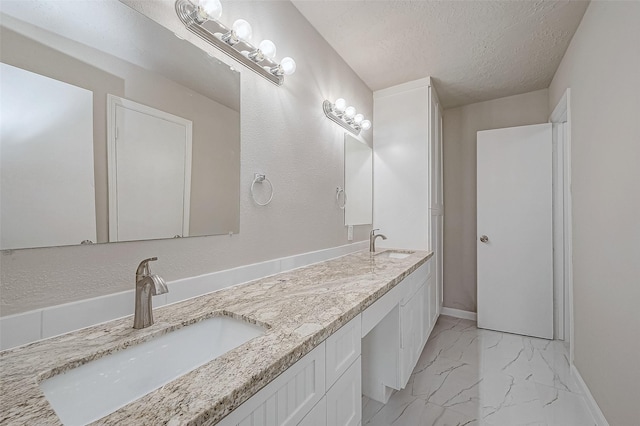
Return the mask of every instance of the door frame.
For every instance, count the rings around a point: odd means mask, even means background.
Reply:
[[[108,181],[108,196],[109,242],[117,242],[117,227],[118,223],[117,206],[117,167],[116,144],[117,137],[116,118],[116,107],[121,106],[128,109],[181,125],[185,127],[185,152],[183,206],[182,237],[189,237],[190,206],[192,155],[192,122],[181,117],[120,97],[107,93],[107,159]]]
[[[570,351],[570,361],[573,365],[574,355],[574,324],[573,283],[572,206],[571,183],[571,117],[570,88],[568,88],[550,115],[549,122],[555,125],[562,124],[559,128],[564,130],[557,139],[558,159],[561,159],[554,170],[558,177],[562,176],[562,184],[554,187],[554,200],[558,197],[564,201],[563,206],[553,205],[554,215],[561,214],[563,218],[561,230],[563,235],[562,257],[563,261],[561,266],[563,279],[562,287],[563,303],[559,308],[559,316],[562,315],[564,325],[562,338],[569,341]],[[557,283],[554,282],[554,295]],[[554,254],[554,272],[556,267]]]

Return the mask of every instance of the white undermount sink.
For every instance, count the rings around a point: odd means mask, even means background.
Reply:
[[[388,250],[377,254],[376,255],[376,256],[381,257],[385,257],[395,259],[403,259],[408,257],[415,252],[411,251],[402,251],[392,250]]]
[[[266,332],[264,328],[226,316],[217,316],[173,331],[108,355],[43,381],[39,386],[64,425],[83,425],[99,419],[136,400],[143,396],[254,338],[262,335]]]

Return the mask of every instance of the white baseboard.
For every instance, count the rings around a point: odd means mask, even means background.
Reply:
[[[474,312],[466,311],[452,308],[442,307],[441,314],[457,318],[465,319],[475,321],[477,321],[477,314]]]
[[[573,363],[571,366],[571,373],[576,383],[581,389],[582,393],[583,393],[589,409],[592,415],[598,426],[610,426],[603,414],[588,387],[582,378],[579,372]]]

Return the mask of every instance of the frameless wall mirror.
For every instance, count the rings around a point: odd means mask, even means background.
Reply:
[[[240,131],[240,74],[142,14],[117,1],[3,1],[0,17],[0,186],[0,249],[11,249],[239,233]]]
[[[372,224],[372,211],[373,173],[372,148],[349,134],[345,134],[344,150],[345,156],[344,160],[345,168],[345,191],[347,199],[345,209],[345,225],[355,225]]]

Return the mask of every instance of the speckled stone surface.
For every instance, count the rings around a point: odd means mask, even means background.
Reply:
[[[373,303],[431,257],[431,253],[417,251],[402,260],[363,251],[265,278],[157,309],[154,313],[155,325],[142,330],[132,329],[132,316],[5,351],[0,352],[0,424],[61,424],[58,418],[40,390],[38,382],[90,361],[173,330],[216,315],[228,315],[265,326],[267,332],[95,422],[105,425],[142,424],[195,425],[214,424],[240,405],[333,333]]]

